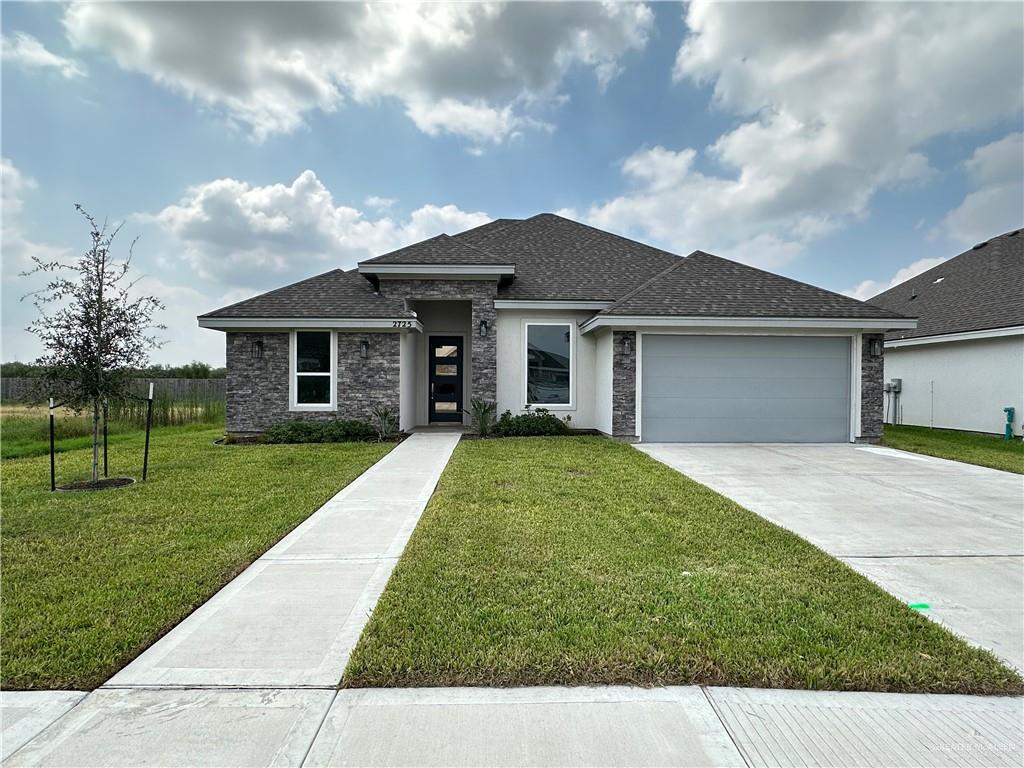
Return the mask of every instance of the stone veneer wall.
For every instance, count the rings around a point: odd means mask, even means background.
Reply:
[[[884,340],[884,334],[866,334],[862,334],[861,356],[861,418],[859,442],[878,443],[883,433],[883,402],[884,354],[874,357],[871,353],[871,340]]]
[[[635,331],[613,331],[612,342],[612,432],[613,436],[632,440],[636,439],[636,359],[637,352]],[[629,339],[629,353],[625,352],[624,343],[625,339]]]
[[[226,337],[226,431],[230,434],[248,434],[260,432],[273,424],[293,419],[316,420],[353,419],[366,420],[374,406],[383,405],[399,414],[400,333],[338,332],[337,411],[289,411],[289,332],[243,333],[227,332]],[[251,356],[252,342],[263,340],[263,358],[255,359]],[[365,360],[360,357],[360,343],[363,339],[369,342],[369,356]]]
[[[424,300],[467,300],[471,302],[471,320],[470,324],[471,342],[471,382],[470,397],[496,402],[496,364],[496,311],[493,304],[497,289],[497,281],[483,280],[456,280],[432,279],[418,280],[381,278],[379,291],[384,295],[404,298],[409,301]],[[479,337],[479,327],[481,320],[486,320],[488,329],[486,337]]]

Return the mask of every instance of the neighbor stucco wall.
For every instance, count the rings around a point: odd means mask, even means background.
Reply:
[[[400,409],[400,333],[337,333],[337,409],[321,411],[290,411],[289,406],[290,336],[288,332],[244,333],[227,332],[226,337],[226,432],[233,434],[257,433],[276,423],[294,419],[314,420],[351,419],[368,419],[374,406],[383,405],[398,413]],[[252,342],[263,340],[262,358],[252,357]],[[369,343],[368,359],[360,356],[360,344],[364,339]]]
[[[595,397],[594,428],[608,435],[612,434],[612,332],[606,330],[597,333],[595,344],[595,368],[594,375]]]
[[[527,322],[567,322],[572,325],[575,343],[572,367],[572,407],[552,405],[544,406],[560,417],[571,416],[571,426],[578,429],[596,429],[595,398],[595,374],[596,340],[592,334],[580,335],[578,327],[579,323],[593,316],[593,311],[497,310],[497,393],[498,415],[509,409],[514,415],[525,411],[525,328]]]
[[[1024,407],[1024,335],[997,338],[889,348],[885,350],[885,382],[901,377],[903,390],[900,400],[901,423],[1002,434],[1005,421],[1004,406],[1015,407],[1014,433],[1020,436],[1022,428],[1021,412]],[[890,399],[886,406],[888,424],[895,420]]]

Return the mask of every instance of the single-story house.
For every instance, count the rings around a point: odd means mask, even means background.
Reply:
[[[466,421],[471,398],[496,402],[499,413],[542,407],[570,420],[572,427],[595,430],[624,440],[716,442],[797,442],[876,441],[882,432],[882,337],[887,330],[915,328],[915,321],[893,311],[698,251],[683,257],[548,213],[521,220],[500,219],[456,235],[443,234],[360,263],[354,270],[334,270],[200,316],[200,326],[226,332],[227,430],[234,434],[256,433],[279,421],[293,419],[364,419],[375,406],[387,406],[399,415],[401,428]]]
[[[872,304],[919,317],[918,327],[893,329],[885,337],[886,420],[890,422],[1002,434],[1007,420],[1003,408],[1014,407],[1013,433],[1020,436],[1024,406],[1024,230],[1016,230],[979,244],[969,250],[870,299]]]

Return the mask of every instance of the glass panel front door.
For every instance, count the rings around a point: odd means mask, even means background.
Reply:
[[[431,336],[429,340],[428,350],[429,390],[429,422],[462,422],[463,400],[463,376],[464,354],[462,337],[440,336]]]

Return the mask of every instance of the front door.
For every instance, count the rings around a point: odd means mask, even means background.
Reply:
[[[458,336],[430,336],[429,341],[428,357],[429,373],[429,422],[463,422],[463,338]]]

